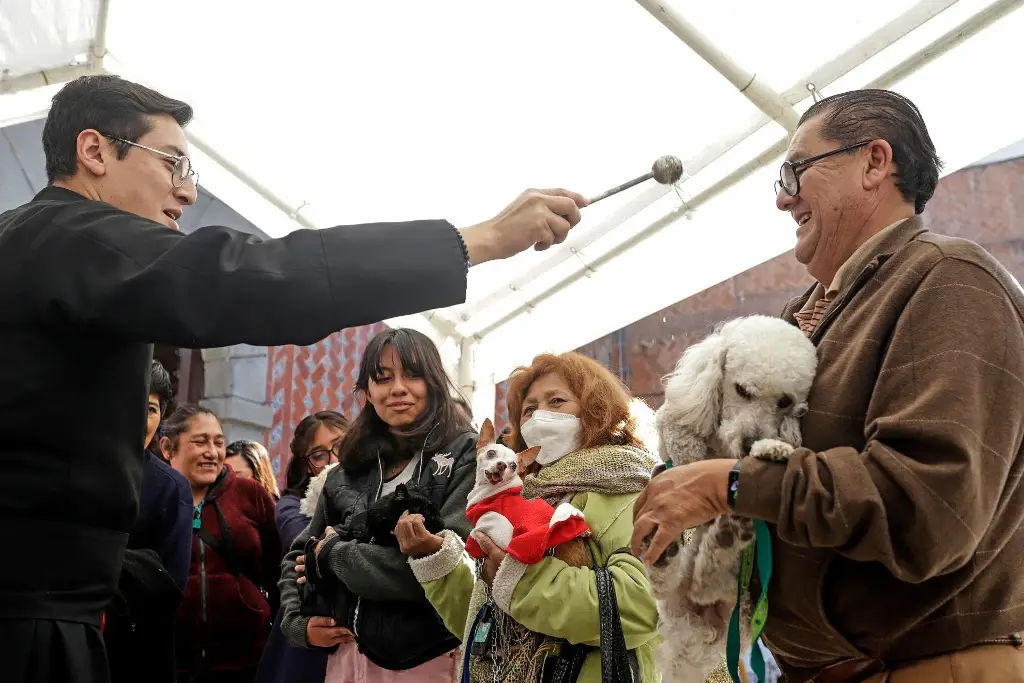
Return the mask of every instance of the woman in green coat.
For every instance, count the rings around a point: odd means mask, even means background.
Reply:
[[[517,370],[509,380],[508,403],[513,429],[504,442],[518,452],[530,446],[541,446],[540,454],[524,478],[523,496],[544,499],[555,506],[567,500],[582,512],[592,534],[586,541],[585,566],[573,566],[549,553],[538,564],[524,565],[484,539],[479,542],[488,556],[478,574],[473,559],[464,551],[464,540],[449,530],[436,535],[426,532],[420,516],[405,516],[396,529],[399,542],[428,598],[451,632],[464,634],[463,647],[469,647],[469,632],[482,606],[489,604],[489,634],[487,645],[470,648],[469,673],[472,682],[535,683],[547,680],[565,644],[591,646],[578,679],[581,683],[601,683],[599,603],[594,568],[607,565],[612,579],[631,665],[644,683],[657,683],[662,679],[654,663],[653,649],[657,642],[657,610],[642,563],[628,553],[634,501],[649,481],[655,458],[644,446],[630,408],[631,397],[620,381],[605,368],[581,354],[539,355],[529,367]]]

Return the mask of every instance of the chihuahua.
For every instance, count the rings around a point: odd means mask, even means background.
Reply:
[[[475,528],[466,543],[466,550],[477,559],[486,556],[473,536],[484,534],[509,555],[526,565],[537,563],[553,548],[555,556],[573,566],[589,566],[587,550],[581,539],[591,534],[581,512],[569,503],[562,503],[556,509],[542,499],[525,500],[522,496],[523,481],[519,474],[536,459],[541,447],[532,447],[518,454],[506,446],[496,443],[493,425],[487,418],[482,425],[477,448],[477,465],[475,485],[468,497],[467,516]]]

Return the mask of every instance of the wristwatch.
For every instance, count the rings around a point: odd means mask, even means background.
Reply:
[[[739,482],[742,459],[737,461],[730,471],[728,476],[727,495],[727,503],[730,508],[735,508],[737,498],[739,491]]]

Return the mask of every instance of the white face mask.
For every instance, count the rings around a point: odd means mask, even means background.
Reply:
[[[571,415],[541,410],[537,410],[526,423],[521,426],[520,433],[528,447],[540,446],[541,450],[535,461],[542,465],[550,465],[579,447],[581,427],[578,417]]]

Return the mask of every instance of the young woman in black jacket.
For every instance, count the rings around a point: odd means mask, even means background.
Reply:
[[[294,645],[338,649],[328,658],[327,683],[355,680],[378,681],[383,683],[451,681],[456,672],[459,638],[449,633],[429,603],[392,535],[394,523],[385,531],[370,529],[368,508],[384,506],[402,484],[435,505],[441,525],[465,538],[472,528],[465,516],[466,498],[474,483],[476,436],[451,397],[452,388],[435,345],[425,336],[413,330],[397,329],[383,332],[370,341],[362,360],[356,388],[366,397],[365,405],[340,445],[339,464],[321,474],[312,484],[305,505],[315,504],[311,523],[293,543],[282,567],[282,631]],[[303,614],[300,582],[328,586],[341,592],[331,626],[326,615]],[[315,566],[295,565],[300,557],[315,557]]]

